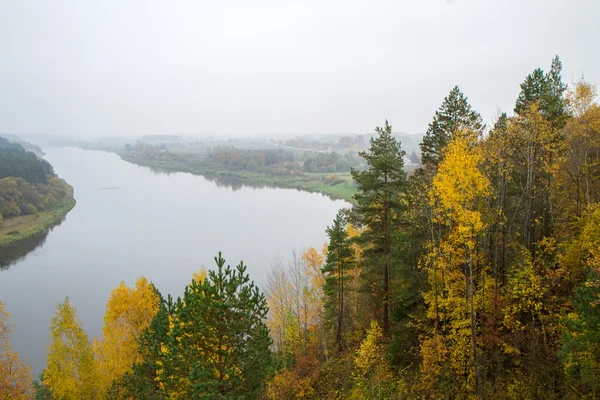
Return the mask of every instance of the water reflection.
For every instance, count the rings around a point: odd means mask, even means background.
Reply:
[[[222,187],[231,188],[234,192],[244,187],[257,188],[263,189],[264,188],[276,188],[276,186],[262,183],[254,183],[246,182],[237,177],[233,176],[220,176],[212,178],[208,177],[206,179],[213,181],[218,187]]]
[[[213,176],[201,175],[207,180],[215,183],[219,187],[227,188],[231,189],[235,192],[245,187],[262,189],[266,188],[273,189],[278,187],[274,185],[265,183],[249,182],[242,179],[236,176],[217,175]],[[148,166],[148,167],[155,175],[170,175],[180,173],[175,171],[158,167]]]
[[[4,270],[8,269],[13,265],[21,261],[33,251],[44,244],[50,231],[48,230],[32,238],[20,241],[11,245],[1,248],[0,249],[0,270]]]
[[[53,229],[61,225],[65,220],[67,216],[64,216],[57,224],[43,232],[31,238],[22,240],[7,246],[1,247],[0,245],[0,271],[9,269],[12,266],[22,261],[31,253],[38,248],[42,247],[45,243],[48,235]]]

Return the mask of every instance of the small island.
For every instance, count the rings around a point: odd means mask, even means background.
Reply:
[[[40,234],[61,222],[65,216],[75,205],[75,200],[73,196],[73,188],[57,176],[49,163],[25,148],[23,144],[0,137],[0,248],[22,240],[28,239]]]

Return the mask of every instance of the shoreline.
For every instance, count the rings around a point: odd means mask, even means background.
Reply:
[[[43,211],[30,216],[20,225],[11,226],[10,230],[19,232],[11,235],[5,233],[0,239],[0,249],[24,240],[30,239],[47,231],[60,224],[69,212],[73,209],[76,204],[76,200],[73,196],[73,188],[69,185],[70,189],[70,193],[68,197],[62,200],[60,204],[51,210]],[[19,226],[26,226],[30,223],[32,218],[36,220],[34,225],[23,230],[19,230]]]
[[[220,180],[232,186],[237,185],[259,186],[292,189],[325,195],[333,200],[343,200],[355,206],[355,201],[352,196],[357,192],[351,179],[334,185],[329,185],[324,182],[317,181],[316,178],[328,175],[342,175],[334,173],[329,174],[325,173],[313,175],[312,179],[305,179],[311,176],[307,174],[287,179],[283,177],[249,172],[220,170],[219,171],[202,168],[201,165],[192,165],[185,163],[169,161],[151,160],[142,159],[134,157],[127,157],[127,155],[121,152],[115,152],[121,159],[136,165],[152,168],[167,172],[181,172],[199,175],[211,180]],[[349,178],[349,174],[344,173],[343,175]]]

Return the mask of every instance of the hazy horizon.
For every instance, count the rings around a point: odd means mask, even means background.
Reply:
[[[563,62],[563,80],[570,84],[584,74],[587,81],[600,82],[600,56],[593,51],[595,19],[600,13],[600,3],[592,0],[564,1],[442,1],[316,1],[294,2],[268,0],[252,2],[252,8],[241,1],[207,2],[180,1],[76,2],[63,0],[51,1],[5,1],[0,7],[0,132],[15,134],[57,134],[87,138],[171,134],[187,136],[214,135],[367,134],[388,119],[396,132],[424,133],[434,113],[453,86],[458,85],[488,125],[500,110],[511,113],[522,80],[537,67],[547,70],[553,57],[558,54]]]

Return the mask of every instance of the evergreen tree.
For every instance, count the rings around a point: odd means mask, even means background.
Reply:
[[[600,282],[599,265],[600,257],[596,257],[590,261],[596,264],[596,269],[591,264],[588,272],[588,279],[580,285],[573,300],[574,311],[563,318],[564,326],[560,341],[562,346],[558,354],[564,364],[567,380],[571,383],[578,386],[581,391],[592,398],[597,398],[600,394],[600,381],[598,377],[600,373]]]
[[[509,201],[509,197],[514,197],[517,191],[511,183],[510,174],[514,169],[514,158],[511,143],[512,139],[509,134],[509,125],[510,121],[506,113],[501,113],[485,141],[482,142],[482,149],[484,153],[483,169],[490,182],[492,195],[489,201],[494,211],[493,215],[488,226],[488,248],[487,255],[489,263],[492,267],[496,287],[505,283],[509,249],[507,244],[510,225],[507,216],[515,213],[515,202]]]
[[[444,100],[441,106],[435,113],[435,115],[426,132],[420,145],[421,150],[422,164],[425,165],[430,164],[436,166],[441,161],[443,150],[447,144],[451,141],[455,133],[463,128],[481,133],[484,126],[482,122],[480,114],[474,111],[464,95],[456,85]]]
[[[26,150],[22,145],[15,143],[11,143],[4,138],[0,138],[0,178],[11,177],[23,178],[29,183],[33,184],[40,183],[46,184],[48,181],[48,177],[55,174],[51,166],[46,160],[40,159],[33,153]]]
[[[163,393],[169,398],[223,399],[238,398],[258,399],[263,388],[266,376],[271,367],[270,338],[264,320],[268,311],[265,297],[248,277],[245,264],[241,263],[234,269],[226,265],[220,253],[216,258],[217,270],[209,272],[208,279],[202,282],[194,280],[185,290],[183,298],[179,298],[175,304],[173,315],[169,319],[169,333],[166,343],[161,343],[160,352],[164,355],[156,378],[165,384]]]
[[[329,242],[326,262],[322,270],[325,280],[324,291],[327,297],[325,305],[328,316],[327,320],[332,320],[332,316],[337,312],[336,321],[336,344],[339,351],[342,351],[342,338],[344,322],[344,300],[345,278],[344,273],[352,267],[354,250],[351,247],[346,229],[347,222],[343,211],[339,211],[332,226],[326,229],[329,238]]]
[[[415,150],[414,149],[411,153],[409,158],[412,163],[416,165],[419,165],[420,163],[419,157],[418,156]]]
[[[562,69],[562,63],[557,55],[552,61],[550,72],[548,73],[549,95],[549,100],[547,106],[547,110],[548,118],[555,123],[558,128],[562,127],[566,123],[567,113],[565,95],[568,85],[563,84],[561,75]]]
[[[518,114],[523,114],[532,103],[539,102],[539,109],[546,120],[552,123],[555,128],[561,128],[565,124],[567,119],[566,108],[566,103],[564,95],[568,85],[563,84],[561,75],[562,69],[562,64],[558,56],[552,60],[550,72],[546,74],[540,67],[536,69],[526,77],[525,81],[520,85],[521,91],[517,99],[514,111]]]
[[[358,238],[365,248],[364,254],[368,262],[363,263],[368,276],[378,275],[379,279],[375,278],[368,284],[375,290],[375,296],[378,298],[382,316],[382,329],[387,333],[390,327],[389,319],[390,311],[390,280],[392,261],[392,251],[395,247],[393,233],[398,222],[399,215],[402,210],[402,195],[405,189],[407,179],[403,166],[403,157],[406,153],[401,150],[400,144],[392,136],[392,129],[387,120],[385,126],[376,128],[377,137],[371,139],[369,151],[359,153],[365,160],[368,167],[366,171],[350,171],[356,183],[358,192],[354,197],[357,203],[352,212],[352,216],[357,225],[365,227],[365,232]]]
[[[34,400],[53,400],[52,394],[48,387],[43,384],[43,378],[44,372],[41,372],[38,380],[34,380],[33,383],[34,394],[33,396]]]
[[[546,94],[548,86],[547,81],[547,76],[541,68],[536,68],[532,73],[528,75],[520,85],[521,91],[516,101],[514,112],[517,114],[521,114],[529,104],[542,100]]]

